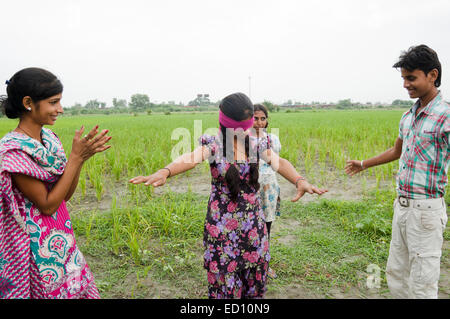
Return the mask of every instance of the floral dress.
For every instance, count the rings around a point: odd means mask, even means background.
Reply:
[[[209,159],[211,176],[211,189],[204,229],[204,244],[205,248],[204,261],[204,266],[208,272],[209,294],[210,298],[238,298],[242,297],[251,298],[263,297],[265,290],[266,273],[270,258],[266,224],[260,201],[259,192],[249,184],[250,172],[250,162],[253,158],[233,164],[227,162],[222,153],[222,141],[216,136],[203,135],[200,139],[201,145],[206,146],[210,151],[211,155]],[[236,202],[230,200],[229,191],[225,179],[225,175],[230,165],[236,165],[241,179],[240,191]],[[256,138],[250,137],[250,147],[255,148],[261,152],[267,149],[267,142],[258,143]],[[249,154],[256,154],[255,150]]]
[[[261,198],[262,202],[262,206],[264,213],[266,222],[273,222],[276,217],[280,215],[280,187],[277,180],[277,173],[273,170],[271,166],[262,159],[260,159],[259,166],[259,177]],[[273,134],[267,134],[259,139],[268,139],[268,143],[270,147],[275,153],[279,154],[281,150],[281,144],[278,137]]]

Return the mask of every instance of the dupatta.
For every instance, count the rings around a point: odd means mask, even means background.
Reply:
[[[92,276],[82,254],[77,248],[69,215],[64,200],[54,215],[48,216],[40,213],[37,207],[22,194],[15,186],[12,181],[11,174],[23,174],[44,182],[49,190],[63,173],[67,162],[63,147],[58,137],[50,129],[42,128],[41,135],[43,144],[27,135],[16,132],[11,132],[5,135],[0,141],[0,188],[1,192],[0,205],[0,298],[78,298],[92,288],[91,294],[98,295]]]

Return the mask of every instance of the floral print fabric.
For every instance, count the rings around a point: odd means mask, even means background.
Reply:
[[[262,208],[264,213],[266,222],[273,222],[280,213],[280,188],[277,179],[277,173],[273,170],[271,166],[262,159],[260,159],[259,166],[259,172],[260,192],[262,204]],[[275,153],[279,154],[281,150],[281,144],[277,136],[273,134],[267,134],[258,139],[267,139],[270,147]]]
[[[264,297],[265,291],[265,286],[263,283],[263,273],[254,268],[251,268],[239,273],[235,272],[225,273],[214,273],[208,272],[208,280],[209,284],[208,291],[210,297],[216,299],[239,299],[243,298],[248,299],[260,299]]]
[[[222,143],[219,137],[215,136],[203,135],[199,142],[210,150],[211,193],[209,200],[204,229],[204,244],[205,248],[204,265],[208,272],[208,281],[210,285],[215,285],[218,278],[229,278],[225,285],[239,289],[234,276],[223,275],[233,273],[239,274],[251,268],[254,273],[255,281],[256,289],[263,289],[265,285],[266,272],[270,258],[266,225],[258,191],[249,184],[250,172],[250,165],[249,160],[232,164],[226,161],[222,154]],[[230,165],[235,165],[239,172],[241,183],[241,190],[236,202],[230,201],[229,192],[225,179],[225,175]],[[257,139],[250,137],[250,147],[255,148],[253,155],[257,151],[261,152],[267,149],[267,143],[263,141],[259,144]]]

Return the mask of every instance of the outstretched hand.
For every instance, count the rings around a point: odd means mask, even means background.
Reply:
[[[315,186],[310,184],[305,180],[301,181],[297,184],[297,193],[295,197],[291,200],[291,202],[295,202],[299,200],[305,193],[321,195],[329,191],[326,189],[320,189]]]
[[[168,177],[167,171],[163,170],[160,170],[155,173],[149,176],[138,176],[133,178],[129,180],[129,183],[135,184],[139,184],[144,183],[145,187],[151,185],[155,187],[163,186],[165,184]]]
[[[345,169],[345,173],[351,176],[352,176],[364,170],[362,166],[361,165],[361,161],[357,160],[349,160],[348,162],[347,160],[347,164],[344,169]]]

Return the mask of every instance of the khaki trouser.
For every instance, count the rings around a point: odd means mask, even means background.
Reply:
[[[447,220],[446,205],[443,198],[420,200],[410,200],[401,197],[394,200],[394,213],[392,225],[392,236],[387,264],[386,273],[387,282],[391,293],[394,298],[438,298],[438,283],[440,272],[440,260],[443,242],[443,234]]]

